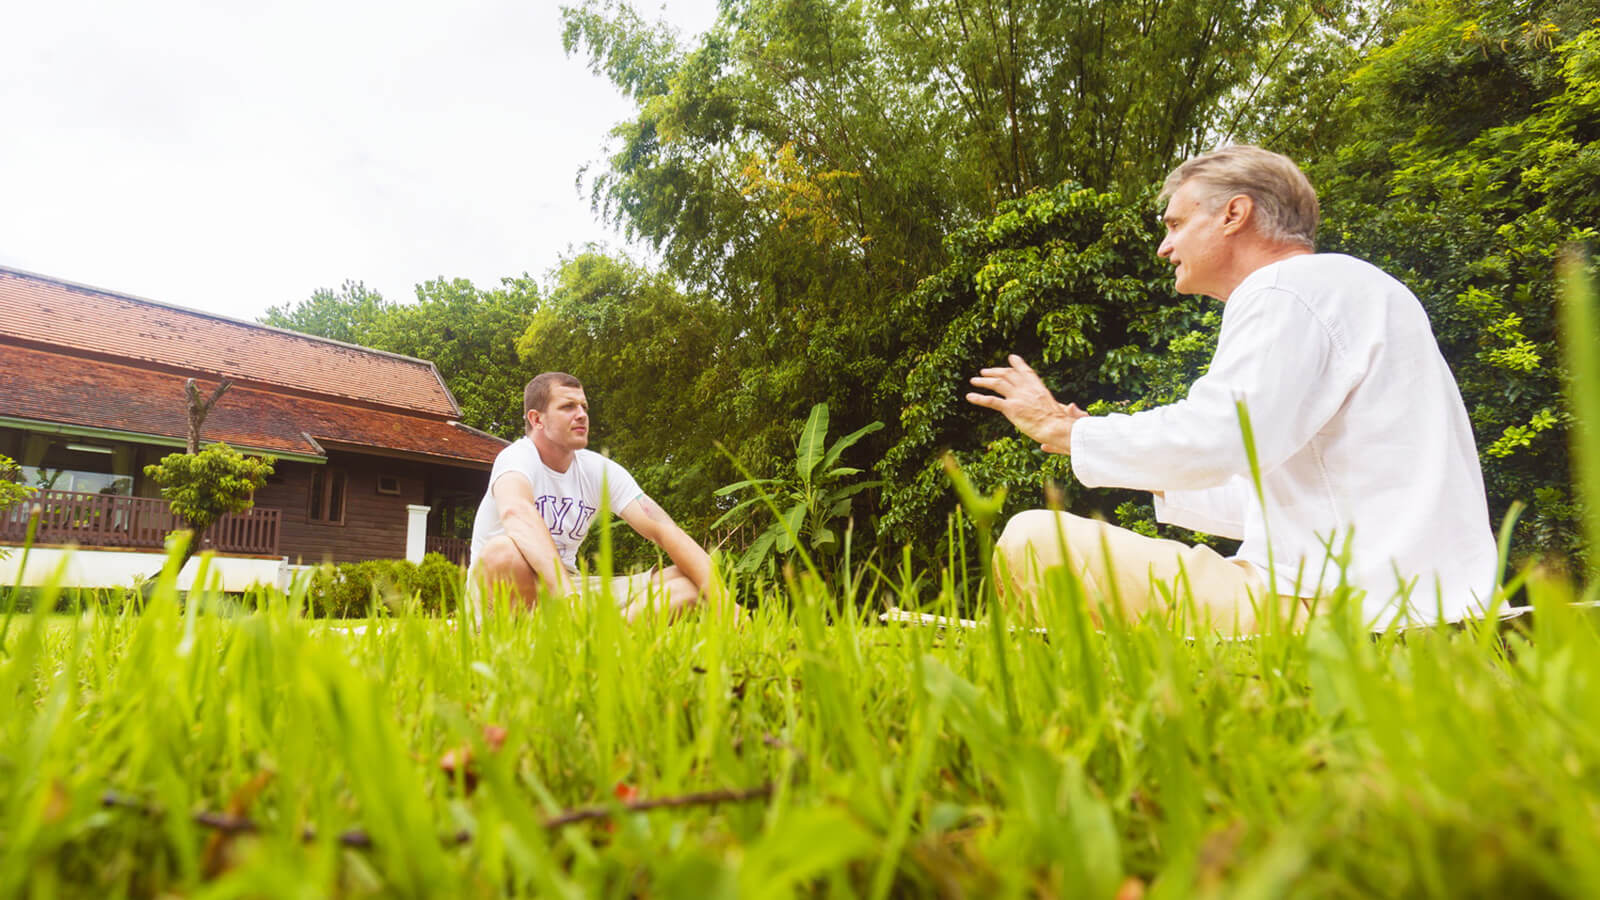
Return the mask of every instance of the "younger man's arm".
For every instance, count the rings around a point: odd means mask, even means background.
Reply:
[[[692,581],[697,588],[704,589],[709,581],[711,563],[707,552],[681,529],[659,505],[646,495],[642,495],[623,509],[618,515],[642,536],[656,544],[671,560],[681,573]]]
[[[541,588],[556,594],[564,593],[566,586],[555,543],[536,505],[531,484],[524,477],[501,477],[495,481],[492,490],[505,532],[515,545],[528,566],[538,578]]]

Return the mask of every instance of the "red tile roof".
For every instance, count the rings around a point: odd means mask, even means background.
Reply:
[[[275,392],[238,383],[223,395],[205,421],[203,435],[206,440],[223,440],[234,446],[269,452],[323,455],[319,442],[325,441],[488,466],[506,442],[442,418],[412,415]],[[188,432],[184,374],[159,371],[34,348],[13,346],[0,348],[0,416],[76,426],[132,432],[183,440]],[[207,397],[214,381],[201,385]]]
[[[23,341],[35,346],[52,345],[109,360],[122,360],[189,373],[199,378],[225,376],[240,382],[325,395],[445,418],[458,418],[461,413],[432,363],[150,301],[0,267],[0,342]]]

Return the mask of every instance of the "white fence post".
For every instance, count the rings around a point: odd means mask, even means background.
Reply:
[[[408,515],[405,550],[405,559],[413,563],[420,563],[425,553],[425,539],[427,524],[427,516],[432,507],[425,505],[407,504]]]

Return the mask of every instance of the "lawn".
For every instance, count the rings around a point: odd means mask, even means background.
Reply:
[[[910,601],[915,585],[863,569],[828,585],[809,577],[742,589],[752,613],[738,628],[719,610],[627,627],[609,606],[549,604],[528,615],[491,616],[480,631],[408,612],[401,597],[364,622],[312,620],[297,614],[298,596],[267,595],[254,613],[200,595],[183,605],[163,586],[143,612],[21,613],[7,621],[0,681],[16,709],[0,723],[0,895],[191,896],[942,896],[1600,896],[1600,643],[1593,618],[1569,608],[1566,582],[1533,573],[1527,591],[1540,608],[1524,631],[1472,628],[1371,636],[1336,608],[1304,630],[1243,642],[1185,638],[1181,622],[1093,629],[1067,586],[1052,600],[1046,632],[938,629],[879,622],[878,610]],[[936,613],[983,602],[976,585],[948,577],[920,587]]]

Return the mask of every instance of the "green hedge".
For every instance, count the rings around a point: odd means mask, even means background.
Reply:
[[[452,615],[456,611],[464,583],[463,570],[444,556],[429,552],[419,564],[403,560],[377,560],[321,566],[315,573],[307,593],[307,615],[328,618],[365,618],[376,606],[396,610],[415,603],[416,611],[432,615]]]

